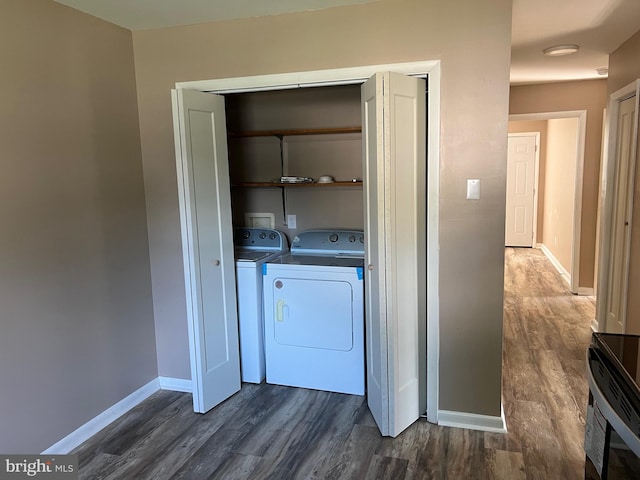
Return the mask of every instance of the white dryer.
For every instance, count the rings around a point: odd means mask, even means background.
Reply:
[[[275,260],[283,253],[288,252],[288,243],[284,234],[276,230],[263,228],[235,228],[234,233],[234,248],[236,264],[236,278],[241,366],[241,377],[243,382],[256,383],[261,383],[265,378],[264,330],[262,269],[265,262]]]
[[[363,274],[364,252],[364,235],[362,231],[344,230],[313,230],[300,233],[292,242],[290,253],[264,264],[264,284],[266,379],[269,383],[360,395],[365,393],[364,316],[364,285]]]

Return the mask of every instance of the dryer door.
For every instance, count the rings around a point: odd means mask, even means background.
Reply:
[[[298,278],[276,279],[280,288],[274,290],[279,299],[276,303],[276,316],[274,324],[274,339],[278,344],[291,346],[329,350],[350,351],[353,347],[353,294],[350,282],[326,280]]]

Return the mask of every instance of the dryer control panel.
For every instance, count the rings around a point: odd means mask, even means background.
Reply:
[[[294,239],[291,246],[291,253],[295,254],[318,255],[336,255],[364,256],[364,246],[365,248],[364,232],[360,230],[309,230],[298,234]]]

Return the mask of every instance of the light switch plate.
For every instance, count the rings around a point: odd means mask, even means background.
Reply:
[[[480,200],[480,179],[467,179],[467,190],[466,199],[471,200]]]

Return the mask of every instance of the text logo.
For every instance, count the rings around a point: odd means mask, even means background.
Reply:
[[[78,473],[78,459],[77,455],[57,455],[53,456],[45,455],[0,455],[0,480],[40,479],[53,480],[76,480],[79,478]]]

